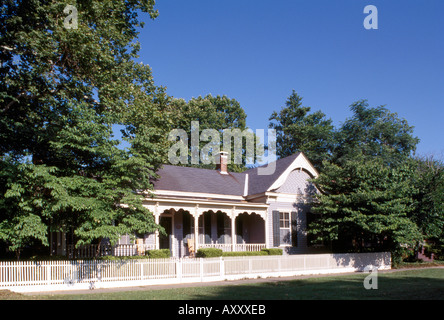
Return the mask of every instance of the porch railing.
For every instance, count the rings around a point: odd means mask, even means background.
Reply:
[[[199,248],[215,248],[220,249],[224,252],[237,251],[261,251],[262,249],[266,248],[266,244],[236,244],[235,243],[234,248],[232,244],[219,244],[216,243],[212,244],[199,244]]]
[[[110,255],[115,256],[129,256],[140,255],[144,254],[146,250],[150,250],[155,249],[155,244],[120,244],[112,246],[110,245],[103,245],[94,244],[92,245],[84,245],[77,248],[73,245],[67,245],[67,254],[68,258],[90,258],[98,256],[106,256]]]
[[[67,245],[67,256],[69,259],[90,258],[101,256],[128,256],[143,255],[146,250],[151,250],[155,249],[155,244],[119,244],[114,246],[93,244],[94,245],[84,245],[77,248],[73,245]],[[264,244],[234,244],[234,248],[232,244],[220,244],[215,243],[211,244],[199,244],[199,248],[216,248],[220,249],[224,252],[239,251],[260,251],[267,246]]]

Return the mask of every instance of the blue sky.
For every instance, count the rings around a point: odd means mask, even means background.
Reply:
[[[433,154],[444,159],[444,142],[442,130],[444,113],[444,0],[407,1],[315,0],[277,0],[273,1],[251,0],[159,0],[156,6],[160,16],[154,21],[145,19],[147,23],[138,36],[141,44],[140,60],[152,67],[155,84],[165,86],[169,95],[187,100],[208,94],[226,95],[239,101],[246,113],[248,126],[253,129],[268,129],[270,113],[281,108],[294,88],[304,99],[304,105],[312,107],[312,111],[321,110],[339,126],[351,113],[348,107],[357,100],[367,99],[371,107],[383,105],[415,127],[415,133],[421,140],[416,153],[424,155]],[[364,29],[363,22],[367,15],[363,11],[366,5],[374,5],[378,10],[378,30]]]

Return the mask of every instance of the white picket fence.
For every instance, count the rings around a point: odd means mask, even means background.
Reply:
[[[7,289],[18,292],[28,292],[104,288],[195,282],[230,280],[248,278],[286,276],[309,274],[321,274],[358,271],[370,266],[380,269],[391,269],[391,258],[390,253],[363,253],[361,254],[327,254],[271,256],[231,257],[189,259],[149,259],[106,261],[101,260],[69,261],[13,262],[0,262],[0,289]]]

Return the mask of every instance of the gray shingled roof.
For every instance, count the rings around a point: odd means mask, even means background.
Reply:
[[[217,170],[206,169],[168,165],[164,165],[157,173],[160,177],[157,181],[154,181],[154,188],[158,190],[181,191],[228,195],[237,195],[242,196],[244,191],[245,179],[245,174],[241,173],[230,173],[226,175],[222,174]]]
[[[277,160],[275,172],[270,175],[258,175],[258,168],[254,168],[247,170],[242,173],[230,173],[227,175],[222,174],[217,170],[203,169],[199,168],[165,165],[157,172],[160,178],[153,182],[155,190],[181,191],[214,194],[243,196],[245,184],[246,174],[248,174],[248,195],[261,193],[267,191],[271,186],[297,157],[299,152],[290,156]]]

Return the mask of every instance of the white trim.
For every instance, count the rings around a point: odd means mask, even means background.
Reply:
[[[172,204],[176,203],[178,207],[179,206],[183,205],[186,207],[193,207],[197,204],[208,206],[217,206],[223,208],[232,208],[233,206],[243,208],[251,208],[247,210],[259,210],[266,211],[268,208],[268,204],[256,203],[250,203],[224,202],[208,200],[197,200],[179,199],[159,198],[154,199],[145,199],[142,201],[146,202],[159,203],[159,207],[164,203],[168,203]],[[212,208],[207,208],[210,210]]]
[[[186,197],[207,198],[219,199],[234,200],[239,200],[241,201],[246,199],[242,196],[231,195],[227,195],[208,193],[191,192],[164,190],[159,189],[152,192],[156,198],[156,196],[165,196]]]
[[[249,174],[245,174],[245,179],[244,190],[243,197],[249,196],[248,195],[248,188],[249,178]]]

